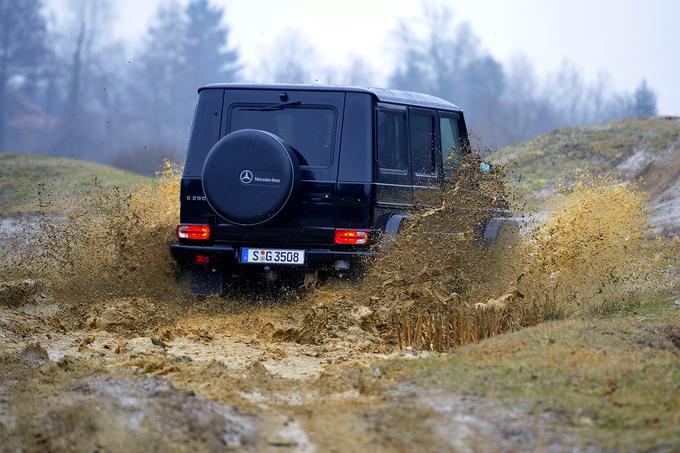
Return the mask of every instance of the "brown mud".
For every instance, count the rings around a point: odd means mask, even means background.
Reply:
[[[479,242],[479,228],[491,211],[513,203],[501,168],[482,175],[473,158],[460,164],[456,181],[437,206],[413,218],[385,254],[369,266],[361,281],[332,277],[313,288],[271,292],[247,283],[228,297],[197,300],[184,295],[175,283],[174,268],[167,251],[177,216],[177,170],[169,165],[157,182],[132,193],[95,187],[65,209],[64,217],[43,216],[7,238],[1,252],[3,279],[0,286],[0,436],[10,442],[1,449],[36,451],[244,450],[323,451],[438,449],[464,450],[534,448],[567,449],[578,440],[547,416],[539,427],[524,418],[531,407],[510,409],[498,403],[461,395],[439,395],[412,385],[397,385],[374,364],[386,358],[423,356],[555,318],[581,316],[613,297],[661,284],[670,284],[661,267],[665,256],[646,252],[650,234],[644,210],[644,196],[633,185],[586,177],[554,198],[549,219],[520,236],[515,227],[501,231],[503,239],[493,246]],[[513,429],[512,436],[493,428],[500,423]]]

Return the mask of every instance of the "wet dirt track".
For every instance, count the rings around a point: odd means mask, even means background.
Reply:
[[[262,308],[234,314],[187,316],[143,334],[122,327],[125,315],[134,318],[150,308],[142,301],[118,301],[95,311],[102,315],[88,320],[94,327],[70,328],[63,325],[59,310],[49,296],[43,295],[39,301],[2,309],[0,392],[0,433],[11,442],[4,447],[28,451],[112,451],[187,450],[316,451],[353,451],[370,448],[380,451],[399,451],[413,448],[475,450],[485,441],[490,447],[564,443],[564,432],[550,427],[534,427],[522,418],[531,408],[510,409],[503,404],[486,401],[482,407],[475,397],[447,393],[446,397],[412,384],[400,384],[382,376],[378,363],[385,357],[437,354],[396,350],[361,332],[314,345],[272,339],[278,326],[287,326],[295,306]],[[503,432],[512,427],[514,435]]]
[[[484,248],[472,237],[482,209],[455,216],[456,206],[448,204],[425,213],[413,222],[392,250],[372,267],[361,282],[331,277],[313,289],[269,293],[256,283],[224,298],[191,299],[176,286],[167,248],[176,214],[176,182],[170,178],[132,195],[95,191],[63,218],[42,218],[14,228],[0,258],[6,274],[0,287],[0,437],[7,440],[1,448],[10,451],[180,451],[201,450],[302,451],[507,450],[527,448],[569,449],[578,439],[555,418],[546,415],[537,423],[530,404],[509,407],[504,403],[421,388],[418,383],[396,381],[380,369],[386,358],[431,356],[459,345],[541,322],[559,310],[583,310],[584,302],[609,291],[621,291],[640,283],[641,272],[651,261],[637,252],[646,226],[638,194],[605,183],[602,191],[587,185],[578,193],[579,203],[563,203],[561,212],[521,241],[498,248]],[[500,194],[497,180],[463,180],[475,187],[475,201],[467,185],[452,187],[450,199],[470,206],[481,198],[484,207],[493,200],[478,194]],[[602,213],[593,208],[613,203],[621,209]],[[584,280],[589,263],[598,263],[599,269]],[[434,231],[457,231],[443,241]]]

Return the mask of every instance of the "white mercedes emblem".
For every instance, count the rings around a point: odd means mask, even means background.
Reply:
[[[242,183],[247,184],[251,183],[254,177],[252,171],[248,170],[243,170],[240,174],[240,180]]]

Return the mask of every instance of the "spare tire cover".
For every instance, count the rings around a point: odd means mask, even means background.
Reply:
[[[279,137],[266,131],[251,129],[243,129],[228,134],[215,144],[209,152],[205,160],[202,172],[202,183],[206,200],[215,212],[228,221],[240,225],[260,225],[271,221],[285,212],[287,207],[293,205],[299,191],[300,177],[299,163],[294,150]]]

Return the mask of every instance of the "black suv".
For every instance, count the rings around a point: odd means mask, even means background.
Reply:
[[[463,113],[457,106],[439,98],[423,94],[385,89],[307,85],[265,85],[218,84],[201,87],[181,185],[180,222],[177,228],[178,243],[170,247],[179,266],[182,278],[194,294],[220,293],[225,275],[250,269],[271,271],[284,268],[307,271],[326,269],[346,270],[375,253],[375,245],[386,234],[394,237],[410,210],[437,204],[442,199],[443,165],[451,153],[462,153],[467,134]]]

